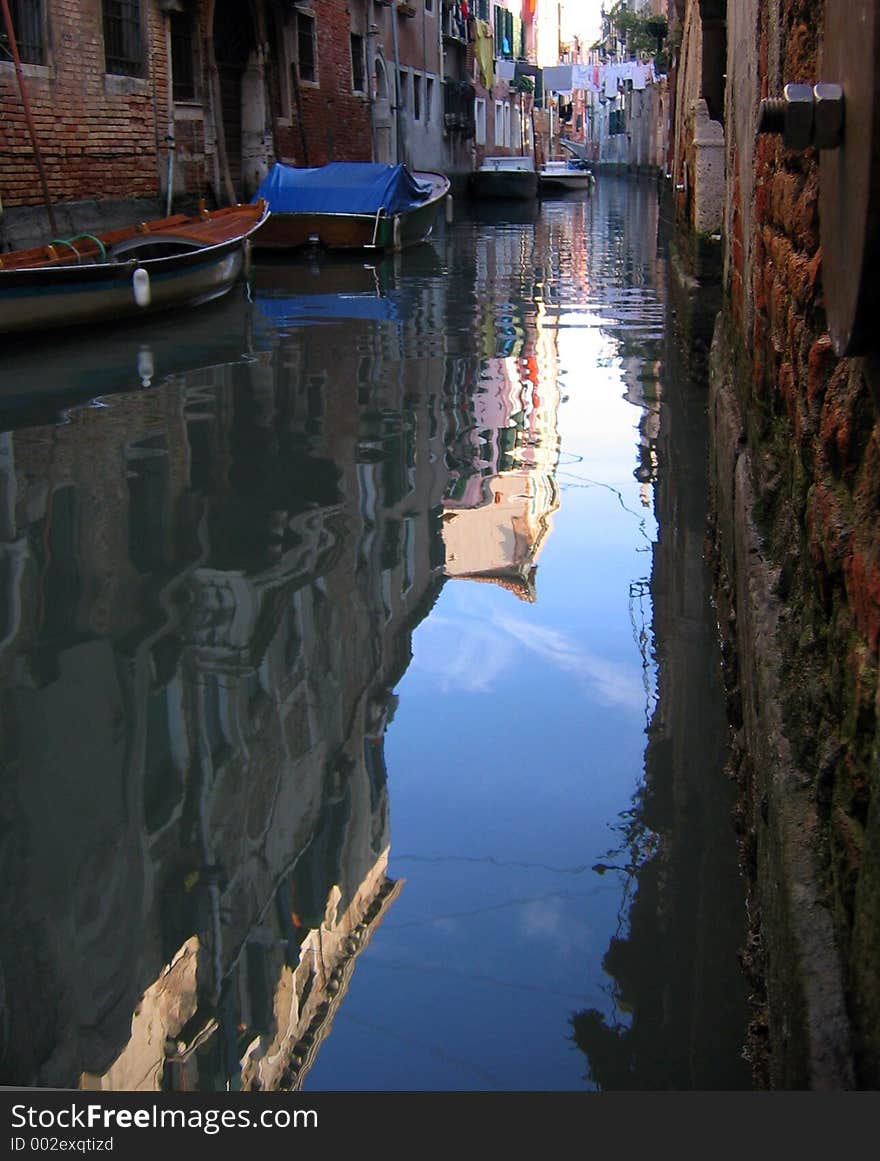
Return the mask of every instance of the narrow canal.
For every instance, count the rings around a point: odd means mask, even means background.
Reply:
[[[2,782],[0,848],[0,1078],[4,1084],[117,1089],[493,1090],[744,1089],[747,991],[737,958],[745,936],[717,641],[703,555],[707,498],[704,388],[689,381],[673,340],[663,217],[654,185],[602,178],[595,191],[516,210],[462,204],[430,243],[381,261],[257,264],[250,288],[187,319],[59,341],[48,351],[10,350],[0,371],[0,669]]]

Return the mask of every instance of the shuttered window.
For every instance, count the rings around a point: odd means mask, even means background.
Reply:
[[[143,47],[140,0],[103,0],[103,22],[105,49],[105,66],[108,73],[132,76],[142,76],[144,71]]]
[[[194,21],[188,13],[170,13],[170,22],[172,69],[172,92],[174,101],[179,102],[193,101],[197,99],[195,56]]]
[[[10,0],[9,6],[13,29],[20,60],[25,63],[41,64],[45,63],[45,49],[43,27],[43,9],[42,0]],[[0,59],[12,60],[12,54],[4,24],[0,21]]]

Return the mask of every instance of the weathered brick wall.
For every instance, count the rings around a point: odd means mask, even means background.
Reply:
[[[318,84],[300,83],[302,123],[292,94],[291,126],[280,126],[277,131],[279,153],[299,166],[305,163],[301,137],[305,134],[309,166],[321,165],[333,160],[371,160],[372,152],[369,105],[365,97],[352,91],[350,36],[352,29],[351,5],[345,0],[323,0],[315,6],[318,65]]]
[[[784,149],[778,139],[761,137],[755,153],[755,256],[751,276],[755,306],[752,332],[754,397],[751,408],[767,452],[759,461],[765,524],[788,586],[793,615],[783,635],[790,680],[785,715],[797,755],[814,782],[817,813],[827,829],[824,859],[829,897],[845,967],[862,1081],[875,1086],[880,1079],[880,784],[878,773],[877,665],[880,642],[880,444],[877,380],[865,360],[835,358],[826,330],[818,209],[819,176],[816,150],[799,155]],[[819,77],[823,7],[807,0],[787,0],[781,5],[783,81],[811,81]],[[760,42],[761,59],[768,57],[774,38],[765,9]]]
[[[26,85],[47,172],[50,194],[55,201],[88,198],[153,198],[158,191],[157,142],[166,133],[160,111],[167,108],[167,59],[162,17],[154,7],[146,5],[145,78],[108,77],[105,71],[100,0],[48,0],[51,55],[47,67],[27,66]],[[0,188],[6,207],[37,205],[43,198],[13,65],[0,66]]]
[[[827,335],[818,208],[819,172],[817,151],[792,152],[775,136],[755,136],[759,98],[778,95],[783,83],[818,79],[825,6],[813,0],[729,0],[726,137],[725,316],[716,333],[714,405],[726,414],[715,435],[738,440],[737,449],[715,449],[716,462],[727,475],[715,487],[739,526],[730,530],[729,564],[743,575],[753,567],[745,556],[752,519],[768,577],[767,600],[780,603],[772,618],[772,644],[745,640],[743,608],[738,611],[742,689],[774,691],[781,730],[776,749],[753,739],[766,768],[755,770],[753,837],[758,850],[780,844],[762,862],[768,875],[792,875],[766,903],[764,921],[792,925],[778,942],[778,956],[803,957],[789,977],[801,991],[775,1030],[781,1042],[788,1017],[802,1021],[804,1068],[781,1063],[774,1078],[781,1083],[844,1083],[849,1052],[852,1083],[875,1088],[880,1082],[880,770],[877,722],[880,637],[880,379],[875,361],[836,358]],[[837,963],[852,1040],[825,1025],[817,998],[827,979],[812,980],[798,924],[806,912],[801,886],[830,921],[833,942],[822,947],[829,970]],[[777,667],[778,683],[754,671],[756,660]],[[755,593],[733,581],[733,600],[756,601]],[[736,508],[747,491],[753,501],[749,513]],[[756,729],[767,720],[754,705]],[[826,1056],[815,1049],[824,1031]],[[752,627],[771,623],[752,615]]]

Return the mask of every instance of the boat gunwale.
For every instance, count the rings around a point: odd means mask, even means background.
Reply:
[[[135,269],[141,267],[161,275],[169,270],[182,269],[223,257],[228,250],[236,248],[249,238],[271,215],[267,203],[263,200],[262,211],[248,227],[231,237],[215,242],[201,243],[182,234],[176,238],[169,234],[161,238],[148,232],[138,233],[138,226],[133,226],[131,236],[120,238],[120,242],[142,237],[146,246],[151,241],[181,241],[194,243],[193,249],[182,253],[150,258],[139,258],[134,254],[122,261],[84,262],[59,262],[49,265],[18,267],[0,267],[0,290],[11,290],[17,285],[27,285],[36,278],[47,290],[56,284],[99,281],[127,276]],[[240,207],[222,207],[228,211],[256,208],[255,203],[246,203]],[[10,257],[18,251],[12,251],[0,257]],[[190,215],[186,221],[195,222],[195,215]],[[154,219],[152,224],[157,224],[167,219]]]

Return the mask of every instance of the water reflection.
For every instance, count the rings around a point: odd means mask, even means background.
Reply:
[[[659,720],[650,597],[654,490],[663,477],[662,310],[655,201],[620,190],[579,202],[566,200],[520,221],[463,216],[434,243],[380,262],[257,266],[250,291],[216,314],[203,349],[196,323],[176,349],[156,327],[94,344],[44,396],[49,412],[10,411],[0,443],[0,686],[2,693],[2,1080],[10,1084],[113,1088],[580,1087],[584,1065],[568,1041],[570,1016],[609,992],[599,959],[630,896],[594,863],[607,847],[607,826],[642,785],[645,722]],[[37,381],[39,361],[19,351],[14,382]],[[611,1021],[626,991],[594,1008]],[[376,1057],[376,1035],[395,1048]],[[604,1082],[596,1061],[588,1084]]]

